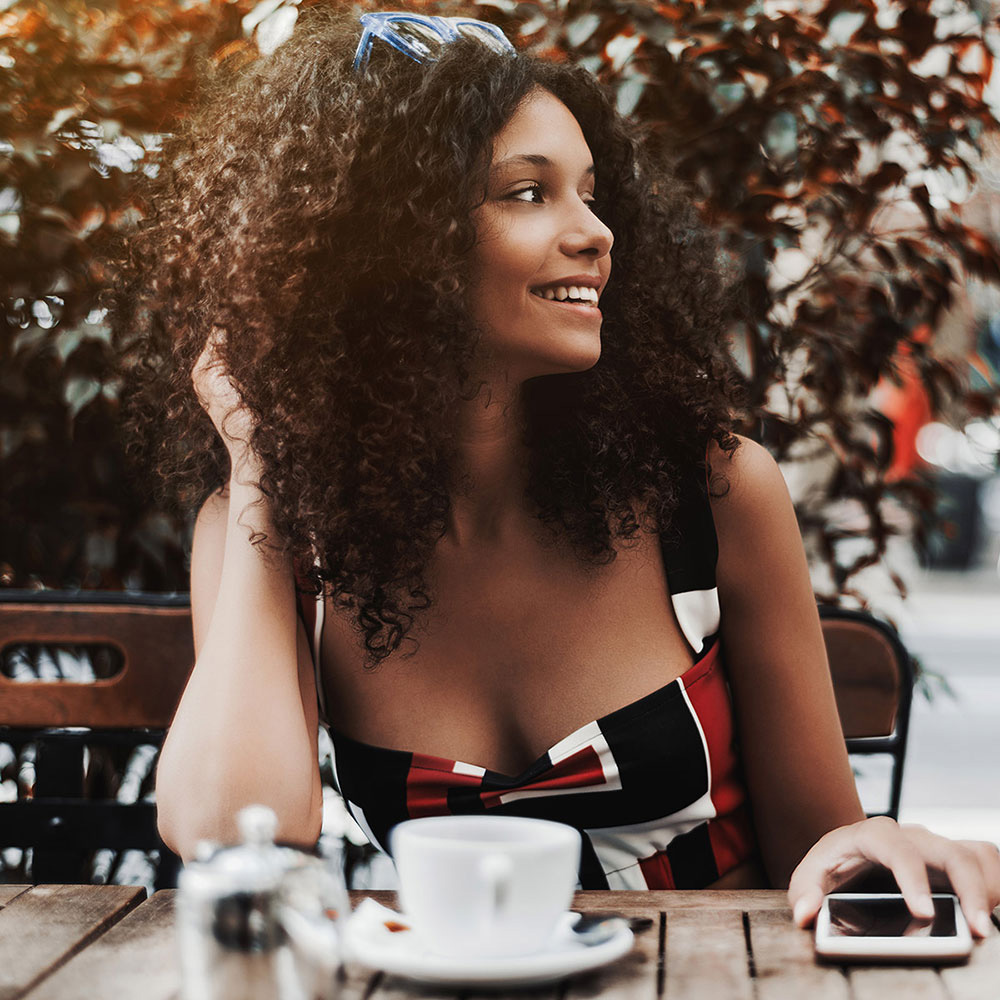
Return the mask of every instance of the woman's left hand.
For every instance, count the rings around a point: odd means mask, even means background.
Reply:
[[[836,891],[880,866],[892,872],[911,913],[920,918],[933,918],[934,908],[930,895],[931,889],[952,891],[957,895],[972,932],[978,938],[989,934],[991,912],[1000,902],[1000,848],[989,842],[949,840],[917,825],[900,825],[888,817],[875,817],[830,831],[816,842],[795,869],[789,883],[788,896],[795,922],[801,927],[807,927],[818,913],[825,894]]]

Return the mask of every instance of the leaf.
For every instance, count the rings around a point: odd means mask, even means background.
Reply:
[[[835,46],[844,46],[848,44],[855,34],[867,20],[867,16],[864,12],[856,11],[840,11],[830,20],[827,32],[827,37]]]
[[[55,352],[63,365],[76,349],[84,338],[84,332],[78,327],[61,328],[56,335],[54,341]]]
[[[257,46],[264,55],[270,55],[282,44],[290,38],[297,20],[298,12],[297,8],[293,6],[279,8],[259,25],[256,32]]]
[[[794,114],[788,111],[779,111],[772,116],[766,126],[761,137],[765,148],[770,155],[779,160],[788,159],[794,156],[798,150],[798,122]]]
[[[63,399],[68,408],[70,420],[74,420],[82,409],[95,399],[100,392],[101,386],[100,382],[93,378],[74,376],[66,381],[63,391]]]
[[[24,351],[30,352],[48,339],[49,335],[48,331],[36,325],[32,325],[26,329],[20,331],[14,338],[12,346],[12,353],[16,355]]]
[[[891,270],[895,268],[897,262],[888,248],[881,244],[875,244],[873,248],[873,252],[880,263],[887,269]]]
[[[643,40],[643,36],[639,33],[631,34],[620,33],[616,35],[605,45],[604,54],[610,61],[612,70],[616,73],[620,71],[631,58],[636,50]]]
[[[594,13],[587,13],[568,22],[565,27],[567,41],[572,48],[579,48],[592,36],[601,23],[601,15]]]
[[[285,0],[261,0],[251,11],[242,18],[241,25],[244,34],[247,38],[252,35],[255,29],[260,24],[280,7]]]
[[[58,131],[66,122],[80,114],[83,109],[77,106],[71,106],[69,107],[64,107],[55,112],[45,129],[46,134],[52,134]]]
[[[628,77],[618,85],[616,97],[616,105],[620,114],[627,116],[631,114],[639,103],[646,86],[646,80],[640,77]]]

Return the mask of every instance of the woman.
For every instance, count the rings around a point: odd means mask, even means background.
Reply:
[[[353,813],[379,844],[398,820],[439,812],[492,811],[545,816],[574,824],[584,833],[583,887],[787,885],[797,921],[809,923],[825,893],[882,864],[893,872],[914,914],[928,914],[928,877],[953,884],[978,934],[1000,895],[997,849],[863,816],[846,756],[801,542],[782,475],[764,449],[731,433],[738,379],[722,347],[730,300],[716,246],[676,184],[587,73],[514,54],[483,27],[475,37],[417,20],[375,19],[363,36],[352,16],[308,11],[291,43],[235,80],[221,80],[179,137],[179,167],[151,183],[149,220],[132,241],[116,308],[120,327],[140,330],[135,417],[157,436],[160,466],[201,503],[193,538],[191,591],[197,661],[162,751],[156,786],[163,839],[186,857],[200,838],[230,839],[238,807],[264,801],[278,813],[283,840],[314,843],[322,823],[316,735],[320,714],[332,733],[338,782]]]

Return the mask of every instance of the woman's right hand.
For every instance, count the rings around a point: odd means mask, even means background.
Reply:
[[[254,427],[252,418],[217,351],[222,335],[214,327],[192,370],[192,380],[197,398],[212,421],[230,456],[232,475],[258,477],[259,463],[249,444]]]

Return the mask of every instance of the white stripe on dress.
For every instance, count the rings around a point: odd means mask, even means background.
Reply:
[[[676,616],[682,632],[695,652],[700,653],[704,646],[705,638],[718,631],[720,624],[720,609],[717,586],[710,589],[688,591],[671,595]]]
[[[589,828],[584,831],[592,843],[595,852],[612,888],[647,888],[636,860],[647,858],[666,849],[673,839],[690,831],[717,815],[707,791],[694,802],[672,814],[641,823],[608,828]]]
[[[575,787],[514,790],[501,794],[499,800],[502,805],[524,799],[580,794],[588,794],[622,790],[622,784],[619,769],[613,753],[604,736],[595,722],[583,728],[595,727],[598,733],[587,742],[561,751],[558,762],[588,746],[597,753],[604,781]],[[557,759],[550,756],[553,764],[557,763]],[[543,774],[542,780],[546,780]]]
[[[345,798],[345,802],[354,819],[372,844],[381,851],[387,854],[388,852],[378,840],[374,834],[360,806]]]

